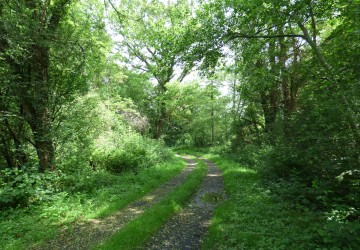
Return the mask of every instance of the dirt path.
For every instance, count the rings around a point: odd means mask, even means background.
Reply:
[[[223,187],[223,180],[220,171],[216,165],[205,159],[201,159],[204,160],[208,167],[207,174],[202,185],[195,195],[184,209],[167,222],[143,247],[143,249],[199,249],[210,222],[213,212],[217,205],[225,200],[225,195]]]
[[[63,232],[56,238],[39,247],[33,248],[34,249],[89,249],[108,238],[114,233],[123,227],[125,224],[134,219],[143,213],[145,209],[159,202],[167,194],[182,184],[188,176],[195,168],[195,161],[185,156],[183,156],[187,163],[186,168],[181,173],[159,187],[149,193],[139,200],[130,204],[126,207],[118,212],[110,216],[103,219],[94,219],[87,222],[76,224],[72,230],[67,230]]]

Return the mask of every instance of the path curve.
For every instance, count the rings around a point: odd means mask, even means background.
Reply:
[[[217,166],[213,163],[203,158],[199,158],[207,164],[207,173],[202,185],[195,195],[181,212],[176,215],[172,218],[153,236],[149,240],[142,248],[145,249],[200,249],[203,238],[210,223],[215,208],[226,199],[221,172]]]
[[[180,156],[185,160],[187,164],[180,174],[177,175],[157,188],[151,191],[143,197],[110,216],[103,219],[93,219],[86,222],[78,223],[71,230],[64,231],[54,239],[48,241],[43,245],[32,248],[33,249],[50,249],[54,250],[65,249],[69,250],[82,249],[89,249],[94,246],[107,239],[117,231],[122,228],[130,221],[138,217],[148,208],[157,203],[169,193],[173,190],[181,185],[195,168],[197,163],[188,156]]]

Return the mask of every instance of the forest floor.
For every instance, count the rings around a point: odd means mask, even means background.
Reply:
[[[210,222],[215,207],[225,199],[225,195],[223,191],[223,182],[220,171],[215,165],[205,159],[201,159],[206,162],[207,168],[207,172],[201,186],[186,207],[162,226],[158,232],[152,237],[148,241],[143,247],[144,249],[175,248],[199,249],[202,239]],[[69,229],[64,230],[55,238],[33,249],[89,249],[100,244],[101,242],[105,242],[129,223],[142,215],[147,210],[157,204],[185,182],[191,173],[195,169],[196,163],[193,159],[183,156],[187,164],[181,173],[144,196],[140,199],[130,204],[123,209],[105,218],[99,219],[94,219],[84,222],[77,223]]]

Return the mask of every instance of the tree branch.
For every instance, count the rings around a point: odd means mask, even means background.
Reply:
[[[155,53],[156,52],[154,52],[148,47],[146,47],[147,51],[152,55],[156,62],[157,61],[158,62],[159,60],[160,62],[160,60]]]
[[[116,13],[119,20],[119,21],[123,21],[122,20],[120,17],[124,18],[128,17],[117,10],[117,9],[112,2],[113,1],[108,0],[108,1],[110,4],[112,8]]]
[[[143,17],[142,16],[136,19],[133,19],[126,15],[121,13],[121,12],[117,10],[117,9],[111,1],[112,0],[108,0],[108,1],[110,4],[113,10],[115,11],[120,22],[125,18],[132,20],[137,22],[138,21],[142,20]],[[122,17],[123,19],[120,18]]]
[[[263,39],[282,38],[286,38],[284,37],[292,38],[296,38],[296,37],[300,38],[305,39],[304,35],[300,34],[283,34],[265,35],[255,35],[238,33],[233,32],[235,33],[230,33],[227,37],[226,43],[230,41],[238,38],[251,39]]]

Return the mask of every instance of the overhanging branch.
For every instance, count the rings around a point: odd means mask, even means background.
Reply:
[[[250,34],[234,33],[230,33],[227,37],[226,43],[230,41],[238,38],[251,39],[263,39],[282,38],[286,38],[284,37],[293,38],[300,38],[305,39],[304,35],[300,34],[283,34],[265,35],[254,35]]]

